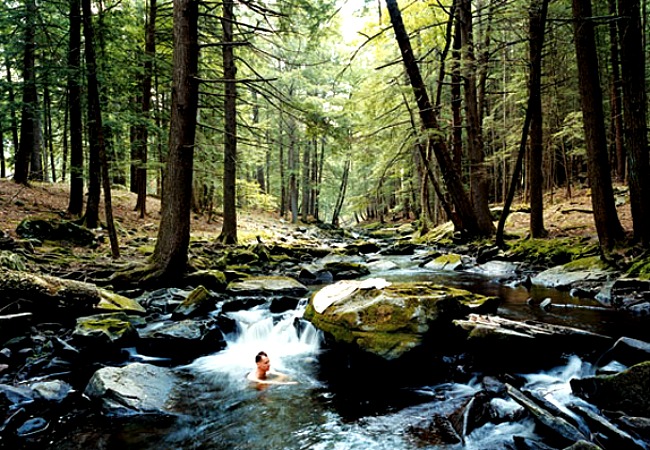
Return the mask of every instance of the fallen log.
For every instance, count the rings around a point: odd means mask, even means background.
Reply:
[[[575,427],[562,418],[556,416],[539,406],[536,402],[529,398],[521,391],[510,384],[506,383],[506,388],[507,392],[513,400],[529,411],[536,421],[538,423],[561,438],[567,441],[567,444],[582,440],[588,440],[586,436]]]
[[[576,404],[569,404],[567,408],[584,418],[594,432],[597,432],[603,436],[609,444],[608,447],[625,449],[630,450],[648,450],[648,445],[639,440],[634,439],[630,434],[620,429],[614,424],[602,416],[597,414],[589,409]]]
[[[41,316],[54,312],[64,312],[72,317],[107,311],[122,311],[136,313],[145,313],[144,309],[135,301],[89,283],[73,280],[64,279],[46,275],[41,275],[11,270],[4,270],[0,276],[0,311],[6,307],[16,308],[20,313],[29,312]]]

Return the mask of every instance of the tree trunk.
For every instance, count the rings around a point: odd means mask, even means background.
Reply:
[[[460,20],[455,20],[452,56],[451,85],[450,89],[451,97],[452,123],[452,149],[454,168],[458,173],[462,173],[463,147],[463,136],[462,113],[461,109],[462,105],[461,89],[462,85],[461,70],[461,51],[462,45]]]
[[[3,125],[1,119],[0,122],[0,178],[5,178],[6,176],[6,163],[4,153],[4,130]]]
[[[45,85],[44,90],[45,117],[46,135],[48,153],[50,162],[50,168],[51,178],[52,182],[56,183],[57,181],[56,169],[54,153],[54,148],[52,126],[51,101],[49,93],[49,89],[47,85]]]
[[[644,50],[642,46],[642,38],[639,0],[618,0],[620,18],[618,23],[621,49],[621,58],[623,101],[626,143],[628,150],[629,166],[628,179],[635,240],[639,241],[647,248],[650,244],[650,181],[649,172],[647,126],[646,117],[647,99],[645,89],[645,63]]]
[[[287,211],[286,192],[285,158],[284,153],[284,118],[282,106],[280,106],[279,123],[278,129],[279,137],[279,156],[280,188],[280,217],[283,219]]]
[[[34,132],[37,121],[37,93],[34,69],[35,61],[35,38],[34,24],[32,23],[35,19],[36,7],[34,0],[27,0],[25,5],[27,9],[24,40],[23,75],[22,109],[20,130],[20,142],[15,157],[15,163],[13,180],[17,183],[22,184],[28,184],[30,169],[30,160],[33,152],[35,139]]]
[[[301,211],[301,214],[303,222],[307,222],[309,215],[310,185],[311,151],[311,147],[308,143],[303,150],[302,184],[301,188],[302,192]]]
[[[156,27],[155,27],[157,12],[157,0],[149,0],[149,11],[145,35],[145,58],[143,66],[142,95],[142,102],[141,106],[142,116],[142,120],[149,122],[151,115],[151,94],[153,75],[153,60],[155,56],[156,47],[155,36]],[[135,186],[137,194],[137,199],[135,208],[138,212],[140,218],[144,218],[146,214],[147,182],[148,138],[148,124],[143,123],[138,127],[135,142],[137,149],[136,156],[138,160],[135,170]]]
[[[112,212],[112,202],[108,163],[104,139],[97,74],[97,67],[94,48],[94,33],[92,23],[92,13],[90,0],[82,0],[83,17],[87,74],[88,103],[89,115],[89,138],[91,147],[96,147],[102,172],[101,177],[103,182],[105,214],[112,254],[113,258],[119,258],[120,254]]]
[[[16,107],[15,94],[11,74],[11,69],[8,57],[5,59],[5,63],[7,82],[7,86],[11,119],[12,143],[13,148],[16,153],[19,148],[18,127],[18,123],[16,111]]]
[[[541,81],[542,59],[546,19],[549,0],[531,0],[529,15],[529,57],[530,61],[529,84],[530,132],[530,158],[529,173],[531,214],[530,219],[530,229],[531,237],[536,238],[544,237],[548,234],[544,226],[543,209],[543,176],[542,172],[543,156],[543,124],[541,94]]]
[[[590,184],[595,223],[601,247],[607,250],[611,249],[615,243],[623,238],[623,230],[619,221],[615,206],[607,150],[601,89],[599,79],[599,71],[593,24],[591,20],[592,15],[591,0],[573,0],[574,36],[578,69],[579,85],[587,151],[588,176]]]
[[[340,215],[345,198],[351,166],[351,160],[348,156],[345,163],[343,172],[341,180],[341,183],[337,199],[333,213],[331,224],[337,227],[339,226],[340,219]]]
[[[610,91],[611,91],[610,98],[611,121],[613,126],[616,163],[616,173],[619,181],[624,182],[626,178],[626,150],[624,145],[623,128],[623,119],[621,99],[621,85],[617,27],[616,21],[612,20],[609,24],[610,50],[610,62],[612,69]],[[608,0],[609,13],[611,17],[616,17],[616,0]]]
[[[161,218],[156,245],[152,259],[158,270],[152,277],[164,279],[169,283],[180,278],[187,268],[187,262],[190,233],[190,211],[192,188],[194,146],[196,129],[198,101],[198,56],[199,52],[198,39],[198,0],[174,0],[173,4],[174,26],[173,73],[169,147],[166,172],[164,179]]]
[[[70,189],[68,209],[68,213],[74,216],[81,216],[83,209],[84,184],[83,171],[84,162],[82,136],[82,114],[80,81],[81,35],[81,13],[80,0],[71,0],[69,17],[70,25],[70,30],[68,54],[68,107],[70,124],[69,128],[70,140]]]
[[[489,236],[495,232],[489,208],[489,182],[484,157],[484,146],[477,93],[477,66],[474,52],[473,21],[470,0],[461,0],[459,4],[458,15],[461,25],[461,38],[464,55],[463,61],[465,65],[464,78],[464,93],[470,166],[470,194],[479,229],[485,230]]]
[[[291,223],[293,224],[297,223],[298,211],[298,188],[297,184],[298,168],[298,158],[295,139],[295,124],[292,123],[289,132],[288,166],[289,170],[289,205],[291,217]]]
[[[43,166],[43,135],[41,125],[40,108],[36,108],[33,120],[33,145],[31,153],[31,160],[29,172],[29,179],[37,181],[45,181]],[[38,105],[38,94],[35,88],[34,95],[35,105]]]
[[[460,175],[454,168],[452,160],[448,152],[444,141],[440,134],[440,128],[410,44],[409,38],[404,26],[399,8],[396,0],[386,0],[387,6],[395,34],[418,107],[421,120],[425,129],[433,132],[429,139],[440,168],[448,190],[461,224],[461,230],[468,236],[489,236],[493,231],[492,225],[489,230],[481,228],[468,197],[464,189]]]
[[[224,113],[225,117],[224,144],[224,178],[223,182],[224,212],[222,231],[217,241],[226,244],[237,244],[236,178],[237,158],[237,129],[236,106],[237,97],[236,84],[236,68],[234,56],[234,36],[233,32],[234,12],[234,0],[226,0],[223,4],[223,12],[222,23],[224,44],[223,49],[223,60],[225,84]]]

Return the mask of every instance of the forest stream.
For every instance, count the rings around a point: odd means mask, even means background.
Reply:
[[[65,433],[54,433],[47,447],[61,450],[82,448],[123,449],[201,448],[206,449],[365,449],[387,450],[426,449],[499,449],[516,448],[512,438],[516,435],[521,442],[547,438],[516,402],[509,398],[493,398],[490,403],[491,410],[501,418],[475,427],[464,417],[457,443],[436,441],[426,434],[432,418],[445,416],[472,401],[485,384],[481,373],[464,373],[457,360],[450,359],[448,368],[441,367],[441,372],[456,374],[448,379],[435,373],[416,384],[395,382],[373,367],[367,367],[361,378],[351,377],[348,384],[335,380],[325,363],[322,333],[301,318],[308,298],[304,296],[297,308],[279,313],[271,313],[268,302],[250,309],[225,313],[236,321],[237,329],[226,336],[226,347],[219,352],[198,358],[176,369],[182,375],[173,414],[112,417],[91,413],[83,420],[77,419],[63,427]],[[649,338],[640,325],[636,331],[628,321],[626,330],[619,329],[620,319],[614,311],[593,307],[593,300],[579,300],[562,291],[537,288],[531,290],[480,274],[428,270],[418,267],[410,256],[385,257],[397,265],[390,270],[371,274],[389,280],[427,280],[500,297],[499,315],[519,320],[539,320],[574,326],[613,336],[635,334],[639,338]],[[567,405],[580,404],[587,409],[591,406],[571,393],[570,379],[595,374],[593,362],[582,356],[566,354],[558,365],[510,375],[521,381],[520,389],[535,392],[575,418]],[[268,352],[274,369],[290,375],[299,384],[255,387],[244,378],[254,366],[254,356],[260,349]],[[165,361],[145,357],[130,349],[132,361],[145,361],[165,366]],[[544,309],[538,305],[544,299],[551,299],[553,307]],[[583,419],[577,418],[578,428],[589,434]],[[642,441],[637,448],[648,448]]]

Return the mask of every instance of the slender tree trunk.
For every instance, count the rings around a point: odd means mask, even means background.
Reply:
[[[459,17],[461,24],[461,36],[464,55],[465,70],[464,75],[464,92],[470,167],[470,194],[479,229],[485,230],[489,236],[495,232],[489,208],[489,183],[484,155],[484,145],[477,92],[477,66],[474,52],[473,19],[471,8],[471,0],[461,0],[459,4]]]
[[[45,178],[43,166],[43,134],[41,125],[40,108],[37,108],[33,121],[33,146],[31,154],[31,160],[29,174],[29,179],[37,181],[45,181]],[[35,89],[34,95],[35,93],[35,105],[38,105],[38,94]]]
[[[13,145],[14,152],[17,152],[19,148],[18,128],[18,123],[16,109],[16,105],[15,94],[11,74],[11,69],[8,57],[5,61],[8,94],[11,119],[12,147]]]
[[[461,230],[470,236],[490,235],[493,231],[493,226],[488,229],[479,228],[479,223],[468,197],[464,189],[460,175],[454,168],[452,160],[448,152],[444,141],[440,135],[440,128],[410,44],[409,38],[404,26],[399,8],[396,0],[386,0],[387,7],[390,15],[395,35],[419,110],[420,117],[426,130],[438,133],[431,133],[430,144],[433,148],[450,195],[462,226]]]
[[[530,126],[530,157],[529,176],[531,203],[530,227],[531,237],[536,238],[544,237],[548,234],[544,227],[543,186],[543,175],[542,171],[543,159],[543,124],[541,94],[541,81],[542,59],[546,19],[549,0],[531,0],[529,15],[529,57],[530,61],[529,84],[529,105],[531,117]]]
[[[71,0],[69,18],[70,26],[68,56],[68,108],[70,120],[70,194],[68,208],[68,213],[74,216],[81,216],[83,209],[84,184],[83,171],[84,162],[82,136],[82,120],[81,91],[79,79],[80,74],[81,42],[81,11],[80,0]]]
[[[156,245],[152,259],[159,270],[152,275],[169,283],[179,279],[187,269],[188,253],[190,233],[190,210],[192,190],[193,162],[199,92],[198,85],[198,0],[174,0],[173,5],[174,43],[173,62],[172,98],[169,143],[169,150],[163,190],[161,218]]]
[[[345,198],[351,166],[351,159],[348,157],[345,162],[339,192],[333,213],[331,225],[338,227],[340,222],[340,215]]]
[[[218,240],[225,244],[237,244],[236,178],[237,158],[237,129],[236,106],[237,97],[236,84],[236,75],[237,71],[234,56],[234,43],[233,24],[235,19],[234,14],[234,0],[225,0],[223,4],[223,12],[222,23],[224,44],[223,49],[223,60],[225,84],[224,113],[225,117],[224,144],[224,172],[223,191],[224,199],[224,213],[222,230]]]
[[[298,213],[298,188],[297,184],[298,168],[298,158],[295,139],[295,125],[292,123],[289,130],[288,168],[289,170],[289,205],[291,217],[291,223],[293,224],[297,223]]]
[[[0,119],[0,178],[5,178],[6,176],[6,162],[4,154],[4,128],[2,123]]]
[[[120,254],[118,241],[112,213],[112,202],[108,163],[103,132],[98,80],[97,79],[97,67],[94,49],[94,33],[92,23],[92,13],[90,0],[82,0],[83,17],[87,74],[87,79],[89,118],[89,135],[91,146],[96,146],[102,172],[101,176],[103,183],[106,221],[113,258],[119,258]]]
[[[463,134],[462,113],[461,109],[462,105],[462,94],[461,89],[462,85],[461,70],[461,51],[462,45],[460,20],[455,20],[452,56],[451,87],[450,86],[451,96],[452,124],[452,149],[454,168],[458,173],[462,173],[463,147]],[[456,15],[458,15],[458,9],[456,9]]]
[[[284,145],[284,118],[282,106],[280,108],[278,134],[279,132],[279,161],[280,183],[280,217],[284,218],[287,210],[287,202],[285,166]]]
[[[647,128],[647,100],[645,88],[645,62],[644,49],[642,45],[642,38],[639,0],[618,0],[619,13],[620,17],[618,22],[621,50],[621,58],[623,101],[626,143],[628,148],[629,168],[628,180],[630,189],[630,198],[635,240],[639,241],[647,248],[650,244],[650,187]]]
[[[141,111],[143,120],[149,121],[151,117],[151,104],[153,73],[153,60],[155,56],[156,46],[155,38],[157,11],[157,0],[149,0],[149,11],[145,35],[145,58],[143,66],[142,99]],[[147,177],[148,143],[148,128],[146,123],[139,126],[136,139],[138,163],[135,169],[137,199],[135,208],[141,218],[146,217]]]
[[[307,222],[309,214],[310,185],[310,170],[311,164],[310,157],[311,149],[308,143],[303,150],[303,161],[301,191],[302,189],[301,215],[304,222]]]
[[[45,117],[45,121],[46,137],[48,153],[50,162],[50,168],[51,178],[52,182],[56,183],[57,179],[55,162],[52,127],[51,102],[49,92],[49,88],[45,84],[44,91]]]
[[[15,157],[14,175],[13,179],[16,183],[23,184],[28,184],[30,169],[30,161],[34,148],[35,139],[34,132],[37,121],[37,94],[34,69],[35,49],[34,22],[36,13],[36,5],[34,0],[26,0],[26,5],[27,10],[24,40],[23,75],[23,82],[22,105],[20,142]]]
[[[588,175],[590,184],[595,223],[601,247],[607,250],[611,249],[615,243],[623,238],[623,230],[619,221],[614,201],[604,124],[604,116],[602,102],[602,93],[599,80],[599,71],[592,17],[591,0],[573,0],[574,36],[578,69],[579,85],[587,150]]]
[[[616,22],[612,20],[609,24],[610,50],[610,63],[612,68],[610,92],[610,99],[611,121],[613,126],[615,147],[616,167],[616,173],[619,181],[624,182],[626,178],[626,150],[624,145],[623,128],[623,119],[621,99],[621,86],[617,26]],[[609,13],[611,17],[616,17],[616,0],[608,0]]]

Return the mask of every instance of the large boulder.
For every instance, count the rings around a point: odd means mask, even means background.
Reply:
[[[331,285],[313,295],[303,316],[337,342],[352,345],[366,352],[377,355],[387,360],[393,360],[420,346],[428,335],[432,334],[440,323],[448,325],[455,319],[464,317],[472,311],[494,312],[498,305],[498,299],[473,294],[467,291],[438,285],[428,282],[398,283],[392,284],[384,282],[352,281],[348,280]]]
[[[91,246],[96,244],[96,238],[92,231],[73,222],[56,219],[28,218],[22,221],[16,228],[16,233],[21,237],[25,239],[35,239],[42,242],[47,240],[54,241],[64,241],[74,245],[83,246]]]
[[[565,288],[590,286],[595,285],[600,285],[616,276],[616,272],[607,267],[603,261],[597,256],[579,259],[563,265],[553,267],[537,274],[531,280],[534,285],[539,285],[545,287],[551,287],[560,289]]]
[[[123,367],[105,367],[94,373],[85,389],[85,394],[89,397],[100,401],[105,414],[112,416],[130,416],[144,414],[157,414],[166,415],[172,413],[174,387],[177,383],[177,378],[170,369],[139,363],[134,363]]]
[[[108,313],[82,317],[78,318],[73,337],[76,341],[85,347],[100,348],[108,347],[117,348],[131,345],[135,343],[139,337],[136,329],[127,315],[123,313]]]
[[[218,324],[205,321],[189,320],[152,323],[140,331],[140,338],[137,344],[138,352],[151,356],[169,358],[175,361],[188,361],[202,355],[222,350],[226,345],[223,332],[219,328]]]
[[[594,404],[602,409],[615,410],[620,410],[632,416],[650,417],[650,360],[631,367],[624,371],[614,375],[601,375],[571,380],[570,384],[574,394]]]
[[[255,277],[250,277],[243,280],[230,282],[226,290],[229,295],[238,296],[258,296],[262,297],[271,296],[288,296],[301,297],[307,294],[308,290],[304,285],[292,278],[279,276],[259,276]]]

